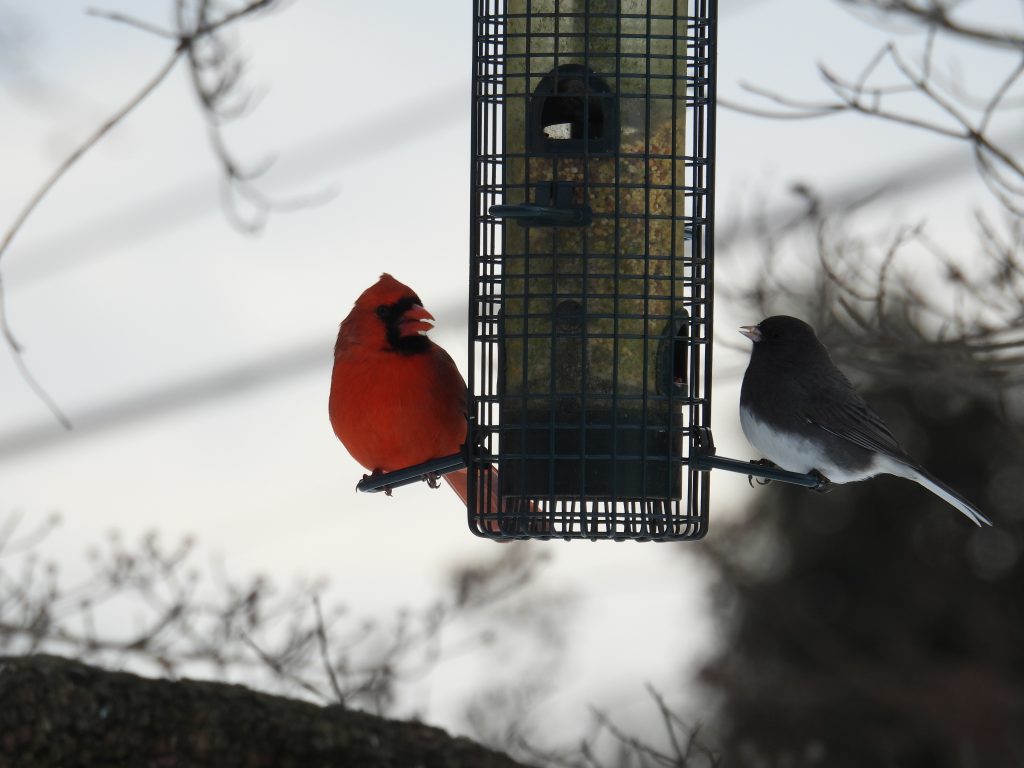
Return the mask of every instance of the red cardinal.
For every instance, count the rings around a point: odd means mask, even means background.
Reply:
[[[414,291],[385,272],[376,283],[362,293],[341,325],[336,345],[328,412],[335,433],[355,460],[373,473],[392,471],[459,452],[467,439],[467,387],[451,357],[425,335],[434,320]],[[468,471],[464,468],[443,477],[467,505]],[[497,494],[496,473],[492,477],[492,493]],[[496,496],[490,509],[497,512]]]

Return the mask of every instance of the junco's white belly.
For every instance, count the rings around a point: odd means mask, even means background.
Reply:
[[[862,480],[875,475],[881,471],[875,458],[867,468],[856,470],[842,468],[832,462],[815,442],[808,438],[778,431],[753,417],[746,408],[740,407],[741,427],[748,441],[768,459],[783,469],[795,472],[806,473],[816,470],[835,484]]]

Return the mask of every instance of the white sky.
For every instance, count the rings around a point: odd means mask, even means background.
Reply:
[[[498,545],[472,537],[452,494],[414,486],[385,498],[352,490],[362,473],[332,435],[325,412],[333,339],[355,296],[385,269],[415,288],[439,321],[433,337],[464,364],[468,223],[470,12],[468,3],[367,3],[296,0],[243,26],[237,37],[249,64],[247,82],[263,95],[250,115],[227,132],[236,155],[257,162],[269,153],[278,159],[262,187],[281,197],[333,187],[338,194],[321,207],[274,215],[259,238],[231,229],[218,208],[218,172],[182,68],[53,189],[0,263],[12,325],[32,370],[74,422],[101,406],[279,353],[323,357],[275,383],[92,434],[62,434],[33,452],[3,452],[4,441],[26,429],[61,430],[22,382],[6,354],[0,359],[0,514],[19,509],[31,520],[59,510],[66,520],[44,552],[73,568],[82,549],[116,527],[130,540],[155,527],[168,538],[191,532],[235,574],[264,571],[283,583],[301,575],[329,577],[335,599],[374,613],[421,602],[436,591],[451,563],[493,556]],[[645,681],[675,692],[682,667],[710,641],[706,597],[689,549],[701,544],[534,543],[557,553],[548,579],[575,586],[585,597],[570,639],[572,661],[550,706],[551,729],[564,731],[585,716],[585,704],[646,715]],[[28,33],[19,68],[0,57],[0,231],[61,158],[157,71],[168,51],[165,42],[128,27],[84,15],[90,4],[163,23],[169,12],[166,0],[0,2],[0,18],[14,14]],[[967,160],[968,150],[946,140],[854,117],[777,123],[719,110],[718,199],[719,232],[729,226],[730,203],[758,193],[773,204],[796,178],[828,191],[899,174],[904,165],[937,155]],[[722,95],[737,99],[740,79],[804,97],[824,93],[813,67],[818,60],[852,76],[884,38],[833,3],[793,0],[725,1],[721,18],[719,83]],[[986,197],[969,173],[951,175],[949,183],[892,202],[877,217],[883,223],[925,217],[949,247],[970,244],[970,207]],[[733,375],[715,385],[715,436],[722,454],[748,457],[734,417],[741,357],[722,350],[715,362]],[[430,721],[458,731],[457,700],[468,684],[448,676],[432,680]],[[711,522],[753,494],[744,477],[714,474]],[[960,51],[966,78],[992,79],[1004,71]],[[749,318],[719,304],[719,337]],[[1000,6],[978,3],[979,21]],[[617,644],[634,650],[606,659]]]

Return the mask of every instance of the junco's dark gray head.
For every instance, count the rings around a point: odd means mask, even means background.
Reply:
[[[776,363],[790,363],[810,366],[814,360],[832,365],[828,353],[817,338],[813,328],[805,322],[797,318],[783,315],[777,315],[765,319],[754,326],[742,326],[739,331],[754,343],[752,354],[754,360],[770,360]]]
[[[799,344],[803,343],[816,345],[819,343],[812,327],[798,318],[782,315],[770,317],[753,326],[741,326],[740,332],[755,343],[767,343],[770,347],[779,344]]]

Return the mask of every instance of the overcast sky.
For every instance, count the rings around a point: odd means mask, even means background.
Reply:
[[[226,131],[234,153],[255,165],[271,154],[276,162],[261,183],[268,194],[283,197],[334,192],[324,204],[272,216],[259,237],[233,230],[220,211],[218,171],[183,68],[59,182],[0,263],[12,326],[36,375],[79,429],[65,434],[20,379],[10,358],[0,355],[0,516],[15,509],[34,519],[58,510],[66,520],[45,551],[75,571],[79,551],[115,527],[131,540],[149,529],[198,536],[204,553],[221,555],[232,574],[265,571],[285,583],[300,575],[329,577],[337,597],[368,613],[427,600],[453,562],[492,557],[498,545],[472,537],[451,492],[411,486],[388,498],[354,493],[362,471],[335,440],[325,412],[334,337],[354,298],[385,269],[415,288],[439,322],[433,336],[465,369],[468,230],[470,11],[467,3],[293,1],[240,27],[235,35],[248,64],[246,83],[260,96],[250,114]],[[0,2],[0,24],[22,34],[0,59],[0,231],[62,158],[159,69],[168,53],[167,41],[85,13],[91,2],[51,0],[45,3]],[[709,640],[704,589],[687,550],[700,544],[671,544],[535,543],[556,553],[551,583],[574,585],[584,597],[572,636],[574,656],[550,716],[581,718],[587,703],[622,711],[646,706],[643,682],[671,679]],[[946,140],[851,116],[803,122],[772,122],[721,109],[719,117],[717,217],[721,234],[730,226],[730,210],[759,196],[772,205],[796,204],[784,191],[794,179],[837,194],[894,177],[937,158],[949,166],[948,180],[893,200],[876,216],[879,224],[927,218],[934,234],[955,249],[970,244],[970,208],[986,200],[969,171],[969,150]],[[801,96],[823,95],[816,62],[853,76],[885,37],[829,1],[726,0],[721,18],[719,79],[722,95],[741,100],[740,80]],[[716,384],[714,426],[720,452],[748,459],[749,450],[736,429],[736,391],[743,358],[725,350],[715,358],[725,375]],[[711,522],[755,493],[740,476],[714,474]],[[431,721],[459,729],[455,703],[466,681],[433,680]],[[163,24],[170,13],[166,0],[94,3]],[[997,77],[988,59],[964,52],[965,78]],[[719,337],[750,318],[719,304]],[[642,641],[644,652],[604,658],[616,642],[631,648]]]

